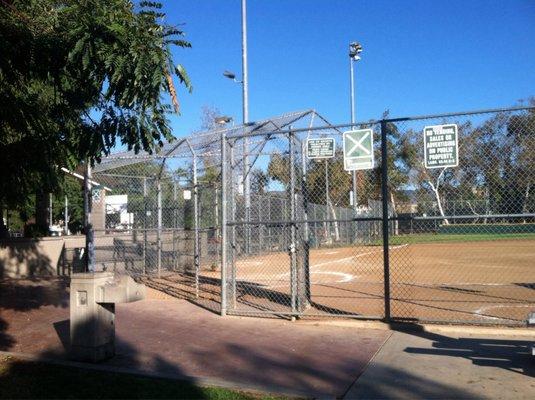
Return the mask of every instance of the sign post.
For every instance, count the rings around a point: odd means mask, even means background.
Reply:
[[[439,168],[454,167],[458,166],[458,129],[456,124],[444,125],[426,126],[423,131],[424,141],[424,147],[425,167],[429,169],[434,168]]]
[[[348,171],[363,170],[374,169],[373,129],[362,129],[358,130],[347,131],[343,133],[344,168],[344,169]]]
[[[335,138],[314,138],[312,139],[307,139],[306,145],[306,155],[308,159],[316,159],[333,158],[335,155]]]

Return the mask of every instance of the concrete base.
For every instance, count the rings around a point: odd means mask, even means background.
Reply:
[[[78,361],[85,362],[97,363],[111,358],[115,356],[115,343],[108,343],[98,346],[89,347],[79,346],[71,346],[69,355],[70,359]]]

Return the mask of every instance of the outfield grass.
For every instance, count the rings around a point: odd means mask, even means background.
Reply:
[[[451,242],[474,242],[481,241],[504,240],[512,240],[519,239],[524,240],[531,239],[535,239],[535,233],[520,233],[516,234],[512,233],[502,234],[482,233],[472,234],[438,234],[427,233],[423,234],[414,234],[408,235],[390,236],[389,242],[393,245],[396,245],[408,243],[422,243]]]
[[[107,398],[116,399],[120,398],[145,399],[205,399],[216,400],[283,399],[283,397],[276,397],[254,394],[226,389],[201,387],[187,382],[153,378],[117,373],[111,373],[18,360],[10,357],[1,357],[0,362],[0,398],[4,399],[17,398],[49,398],[66,399],[91,398],[102,399]]]

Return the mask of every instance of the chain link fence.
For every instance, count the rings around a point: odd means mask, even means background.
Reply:
[[[99,184],[92,189],[100,194],[97,202],[93,196],[92,222],[94,231],[96,269],[112,271],[132,276],[151,287],[176,297],[194,300],[217,311],[220,296],[219,281],[203,275],[203,272],[213,273],[220,265],[220,236],[218,204],[220,200],[221,184],[218,180],[218,168],[206,153],[203,158],[196,155],[187,141],[183,141],[174,148],[175,155],[159,155],[142,157],[121,155],[108,158],[106,164],[96,168],[93,179]],[[185,154],[179,150],[190,152]]]
[[[532,189],[535,182],[535,108],[516,108],[333,125],[314,112],[287,115],[280,120],[218,130],[179,141],[157,155],[120,154],[107,158],[93,176],[105,196],[100,217],[93,208],[93,217],[102,219],[101,228],[94,227],[98,268],[129,273],[155,289],[205,305],[222,314],[298,317],[339,316],[393,320],[512,325],[523,324],[529,311],[535,308],[535,196]],[[424,128],[454,124],[458,131],[457,166],[426,169],[424,153]],[[353,172],[344,170],[343,131],[369,128],[373,133],[374,168]],[[308,139],[334,139],[334,155],[328,158],[307,158]],[[435,159],[441,159],[440,150],[433,150]]]
[[[535,114],[532,110],[511,110],[453,115],[392,121],[388,133],[400,144],[390,155],[405,164],[405,174],[398,176],[394,173],[390,174],[391,203],[395,202],[397,235],[391,237],[391,243],[402,247],[392,252],[390,261],[392,317],[404,319],[418,318],[428,320],[490,323],[523,324],[527,314],[535,308],[535,273],[533,266],[535,243],[535,196],[532,191],[535,180]],[[426,169],[421,163],[423,150],[422,132],[425,126],[456,124],[458,131],[458,167]],[[413,157],[404,158],[406,149],[418,150]]]
[[[300,317],[332,315],[365,318],[493,324],[523,324],[527,314],[535,305],[535,272],[531,267],[535,254],[534,170],[535,120],[533,109],[504,110],[385,120],[358,124],[353,128],[373,130],[374,138],[375,168],[352,173],[344,170],[342,132],[352,127],[347,125],[292,130],[262,135],[260,141],[248,136],[228,138],[226,152],[228,168],[226,182],[228,245],[226,249],[227,263],[224,279],[228,290],[222,304],[228,313],[260,315],[270,314]],[[455,124],[458,131],[458,166],[429,169],[424,164],[424,127]],[[313,138],[334,138],[336,149],[334,157],[317,159],[306,158],[306,141]],[[242,169],[251,174],[250,191]],[[245,149],[236,157],[237,149]]]

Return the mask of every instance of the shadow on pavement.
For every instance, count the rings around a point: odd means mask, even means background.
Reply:
[[[0,398],[168,398],[206,398],[206,393],[196,385],[193,379],[184,375],[180,367],[155,354],[150,361],[151,373],[164,373],[170,378],[183,381],[180,386],[172,381],[163,386],[163,391],[158,385],[158,381],[116,373],[113,367],[109,367],[108,372],[89,372],[84,369],[69,367],[51,367],[44,363],[4,359],[0,360]],[[7,279],[0,281],[0,351],[12,351],[18,340],[8,332],[10,318],[27,319],[27,324],[35,323],[27,314],[43,307],[51,306],[65,309],[69,307],[68,279],[58,278],[45,279]],[[60,349],[53,346],[37,354],[32,354],[38,359],[61,362],[69,362],[70,338],[70,321],[66,319],[50,321],[62,345]],[[138,360],[139,349],[118,338],[118,358],[128,355],[129,361],[127,368],[131,370],[143,370]],[[103,362],[95,365],[102,367],[107,364]],[[96,364],[85,364],[90,368]]]
[[[427,331],[422,325],[405,323],[391,323],[391,329],[397,332],[391,338],[346,395],[346,399],[397,399],[492,398],[504,391],[504,398],[529,398],[529,388],[534,387],[531,379],[535,374],[535,368],[529,347],[531,343],[527,338],[523,340],[512,338],[495,338],[489,334],[468,337],[455,334],[440,334]]]
[[[420,377],[403,370],[385,365],[374,365],[373,373],[368,376],[366,380],[358,380],[354,389],[352,389],[343,399],[364,399],[368,400],[377,399],[474,399],[481,399],[481,395],[433,380]]]
[[[68,280],[60,278],[39,279],[33,278],[25,279],[5,279],[0,281],[0,350],[5,351],[9,351],[16,343],[16,339],[8,333],[9,323],[7,318],[14,313],[22,313],[48,306],[64,308],[68,308],[68,296],[66,290],[68,286]]]
[[[454,338],[434,333],[422,331],[405,331],[403,332],[427,339],[432,341],[432,348],[408,347],[404,350],[408,353],[454,357],[461,357],[470,360],[474,365],[500,368],[517,373],[523,374],[531,377],[535,377],[535,366],[531,352],[531,342],[524,340],[476,338],[463,337]]]

